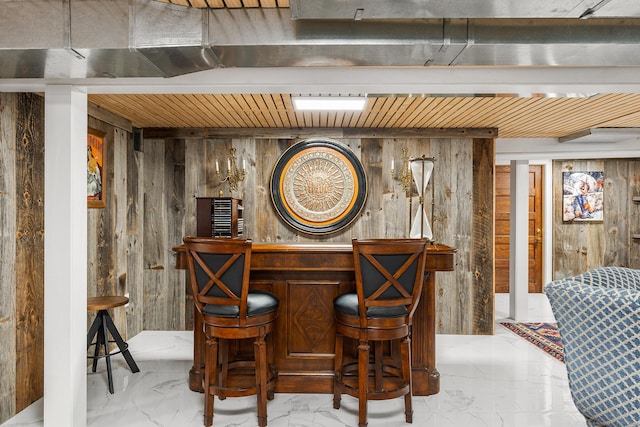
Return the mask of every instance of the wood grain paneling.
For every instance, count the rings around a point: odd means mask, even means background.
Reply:
[[[437,241],[459,247],[460,251],[456,256],[456,271],[439,276],[438,312],[439,326],[438,332],[447,333],[491,333],[493,314],[493,305],[490,297],[493,287],[491,250],[487,250],[486,242],[491,242],[493,201],[492,184],[485,188],[485,184],[492,181],[493,139],[480,140],[476,149],[471,138],[395,138],[359,138],[337,139],[360,157],[367,175],[369,186],[368,198],[361,215],[351,226],[335,234],[324,236],[313,236],[297,233],[279,219],[272,206],[269,186],[273,165],[293,141],[274,138],[258,139],[238,138],[187,140],[185,160],[194,161],[185,168],[185,212],[195,212],[194,193],[201,197],[216,196],[222,191],[223,195],[243,198],[246,235],[258,242],[348,242],[354,237],[406,237],[409,231],[409,220],[415,216],[419,201],[414,189],[411,198],[407,198],[399,183],[390,176],[390,158],[394,158],[398,168],[401,164],[403,147],[407,147],[410,156],[435,156],[437,160],[433,178],[436,186],[434,234]],[[227,183],[219,183],[211,166],[217,159],[222,170],[231,147],[236,148],[239,162],[242,157],[248,162],[248,176],[232,194]],[[158,226],[153,218],[163,215],[153,210],[144,215],[149,229],[145,238],[155,238]],[[168,191],[158,192],[147,178],[152,187],[144,189],[148,198],[167,197]],[[471,272],[474,250],[484,251],[477,255],[483,262],[475,261],[482,270],[481,276]],[[482,228],[478,235],[484,240],[474,247],[472,233],[474,220]],[[474,191],[473,183],[476,167],[483,173],[483,180]],[[177,144],[179,139],[145,141],[154,145]],[[185,219],[185,234],[195,234],[195,223]],[[482,308],[473,308],[475,292],[483,296]],[[149,275],[144,280],[149,289],[162,285],[146,281],[160,279]],[[151,147],[144,155],[157,158],[159,147]],[[160,159],[153,160],[145,158],[145,168],[154,166]],[[152,322],[151,317],[160,321],[159,314],[145,315],[145,322]],[[154,182],[161,182],[162,176],[152,173]],[[181,237],[169,243],[170,247],[181,243]],[[479,219],[483,214],[489,215],[484,223]],[[468,213],[478,209],[477,218]],[[154,247],[155,242],[150,242],[150,247],[145,246],[145,251]],[[426,202],[430,208],[430,193]],[[484,315],[482,322],[473,326]],[[476,195],[475,191],[488,193]],[[478,313],[486,308],[488,313]],[[194,169],[201,173],[188,172]],[[163,203],[154,203],[158,208]],[[154,304],[160,309],[163,304]]]
[[[16,410],[20,411],[41,397],[43,392],[44,346],[44,214],[44,99],[36,94],[20,94],[18,98],[16,126],[16,235],[15,274],[16,296]]]
[[[256,140],[255,149],[256,158],[255,163],[252,167],[255,172],[253,177],[254,193],[254,205],[245,204],[245,216],[250,215],[254,218],[253,224],[245,222],[246,232],[262,242],[272,243],[277,242],[278,230],[280,224],[277,213],[273,207],[270,190],[270,182],[272,171],[272,165],[276,164],[280,151],[288,147],[286,141],[281,142],[277,140]],[[257,228],[254,224],[261,224]]]
[[[495,319],[493,314],[494,300],[494,272],[495,260],[493,251],[494,245],[494,227],[495,223],[494,204],[494,189],[495,171],[494,167],[495,151],[495,139],[475,139],[473,145],[473,168],[475,172],[473,180],[473,196],[472,231],[473,251],[471,269],[473,278],[471,303],[473,308],[472,334],[493,334]]]
[[[613,265],[639,268],[638,259],[638,241],[630,238],[638,224],[638,205],[632,201],[633,195],[637,195],[640,176],[637,159],[608,159],[606,160],[591,160],[553,161],[553,238],[553,279],[569,277],[596,267]],[[562,223],[562,175],[563,171],[604,171],[604,214],[602,223]]]
[[[43,161],[44,107],[43,98],[37,95],[13,94],[0,94],[0,125],[0,182],[1,252],[2,256],[0,304],[0,372],[0,420],[5,420],[42,396],[43,366],[43,318],[44,312],[43,289],[44,275],[43,232],[44,202]],[[88,209],[87,260],[88,267],[87,278],[88,294],[125,293],[128,289],[127,282],[142,285],[142,212],[138,208],[140,201],[129,204],[127,198],[130,194],[133,201],[141,198],[142,185],[137,178],[137,168],[129,168],[128,155],[140,161],[140,153],[135,154],[129,144],[129,133],[112,123],[122,126],[122,120],[110,120],[111,125],[90,116],[88,125],[106,132],[108,167],[105,176],[109,190],[106,209]],[[116,311],[114,318],[119,329],[125,337],[142,329],[141,324],[131,328],[126,325],[124,311]],[[136,314],[143,298],[133,293],[128,311],[134,319],[142,319],[142,313]],[[90,312],[87,321],[91,321],[95,313]],[[93,109],[101,114],[105,112]]]
[[[180,127],[186,130],[227,129],[250,129],[256,132],[282,131],[287,129],[294,134],[312,128],[329,130],[344,129],[356,132],[360,129],[376,129],[381,132],[388,131],[405,132],[409,130],[415,133],[454,129],[487,128],[499,129],[500,138],[558,138],[591,128],[622,127],[640,127],[640,94],[606,93],[587,98],[559,98],[503,96],[486,97],[450,96],[415,98],[400,96],[370,96],[364,112],[344,113],[325,112],[303,113],[293,111],[291,97],[299,94],[279,93],[258,93],[254,94],[174,94],[170,95],[136,94],[89,94],[89,100],[104,109],[128,119],[137,127],[166,129]]]
[[[127,162],[126,185],[127,190],[126,197],[127,266],[126,271],[127,285],[130,301],[126,308],[127,318],[127,334],[130,338],[143,330],[144,280],[143,257],[143,231],[144,227],[143,196],[143,179],[144,175],[143,162],[143,153],[133,149],[133,138],[128,138],[127,143]]]
[[[410,199],[403,190],[402,185],[391,175],[391,159],[394,159],[394,168],[400,168],[402,164],[402,154],[401,147],[407,146],[408,140],[400,140],[391,138],[383,139],[383,152],[388,154],[383,157],[381,167],[381,173],[382,187],[379,194],[381,198],[381,207],[383,211],[387,213],[384,217],[384,224],[380,232],[381,237],[389,237],[391,232],[398,227],[409,230],[409,224],[411,215],[413,215],[413,209],[410,210]],[[412,151],[419,155],[418,149],[414,147],[410,147]],[[398,171],[394,170],[394,175],[397,176]],[[428,147],[428,141],[425,145],[426,150]]]
[[[359,157],[366,173],[368,185],[368,194],[372,197],[368,197],[362,211],[359,219],[355,222],[353,226],[357,231],[353,230],[356,236],[368,237],[372,237],[384,235],[385,215],[383,209],[383,199],[379,196],[384,193],[383,182],[384,184],[383,176],[384,172],[382,168],[383,150],[383,140],[371,138],[361,140],[362,147]],[[343,241],[348,242],[348,239]]]
[[[17,176],[16,165],[16,124],[15,115],[17,111],[17,94],[0,93],[0,252],[2,267],[0,267],[0,343],[0,372],[2,372],[0,379],[0,425],[16,412],[16,319],[15,315],[16,303],[16,278],[14,268],[16,261],[16,225],[17,197],[15,180]]]
[[[472,269],[473,191],[473,140],[455,139],[436,139],[431,141],[431,155],[437,159],[433,174],[436,188],[435,197],[435,209],[433,226],[434,240],[458,249],[455,259],[455,272],[439,275],[436,285],[436,305],[438,333],[471,333],[473,326],[472,286],[475,282]]]
[[[145,141],[144,164],[144,243],[143,258],[144,262],[143,325],[144,330],[159,330],[167,321],[167,316],[170,312],[168,307],[167,292],[174,292],[168,289],[168,284],[164,273],[167,268],[165,255],[167,243],[166,195],[165,190],[165,141]]]
[[[195,198],[200,196],[200,183],[206,176],[204,164],[206,157],[201,155],[201,151],[198,147],[198,143],[201,145],[206,145],[208,141],[203,141],[185,140],[185,165],[189,165],[185,170],[185,187],[192,191],[185,191],[184,215],[185,213],[185,236],[196,230],[196,207]],[[193,329],[194,304],[193,299],[188,282],[184,279],[185,299],[185,328],[189,329]],[[180,239],[176,244],[183,241]]]
[[[167,200],[166,216],[167,220],[165,250],[164,254],[166,267],[164,271],[166,279],[167,289],[165,320],[160,326],[162,330],[181,330],[185,328],[185,296],[184,275],[172,268],[175,263],[169,242],[179,242],[185,235],[184,223],[185,187],[185,140],[179,140],[165,146],[165,172],[165,196]]]
[[[144,291],[143,324],[145,330],[183,330],[185,323],[185,291],[184,278],[175,271],[171,246],[182,242],[182,237],[187,233],[184,228],[185,180],[185,144],[183,140],[170,140],[151,142],[145,141],[144,174]]]
[[[633,268],[640,269],[640,238],[633,238],[633,236],[640,236],[640,201],[629,203],[629,213],[628,217],[630,236],[630,240],[629,267]],[[627,197],[630,201],[634,197],[640,197],[640,159],[629,160],[629,192]]]
[[[615,160],[604,160],[605,179],[604,198],[603,203],[607,217],[604,223],[604,230],[603,265],[624,266],[629,266],[629,224],[626,220],[630,205],[629,190],[629,162],[623,162]]]
[[[124,295],[128,294],[127,279],[127,267],[128,263],[127,256],[128,243],[127,232],[127,158],[129,134],[120,128],[113,128],[113,180],[111,184],[113,188],[110,208],[108,205],[109,215],[113,217],[113,233],[111,237],[114,243],[114,255],[113,278],[114,282],[113,295]],[[128,323],[125,309],[114,310],[114,322],[125,340],[131,336],[127,328]]]
[[[314,281],[306,280],[292,280],[285,284],[289,297],[288,301],[296,303],[287,306],[283,311],[286,315],[286,328],[288,332],[285,354],[277,355],[294,367],[296,363],[295,359],[300,359],[298,363],[304,365],[304,360],[311,354],[325,354],[325,365],[321,368],[328,371],[333,368],[333,338],[335,334],[333,307],[330,303],[339,293],[341,282],[321,280]]]

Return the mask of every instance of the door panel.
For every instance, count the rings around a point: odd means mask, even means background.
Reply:
[[[509,292],[510,224],[510,166],[496,166],[495,218],[495,292]],[[542,207],[543,192],[542,183],[543,165],[529,165],[529,246],[528,250],[529,256],[529,292],[536,293],[542,292]]]

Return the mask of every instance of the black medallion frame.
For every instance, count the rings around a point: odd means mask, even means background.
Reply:
[[[365,171],[358,157],[347,147],[335,141],[327,139],[308,139],[297,143],[288,148],[280,157],[276,163],[271,176],[270,185],[271,198],[278,215],[290,226],[298,231],[309,234],[320,235],[333,233],[342,230],[354,222],[358,218],[367,198],[367,181]],[[310,163],[318,159],[328,164],[334,173],[337,171],[344,176],[344,181],[353,184],[352,193],[345,193],[349,200],[334,207],[334,211],[323,218],[324,212],[315,212],[309,211],[307,216],[304,209],[298,209],[289,202],[296,192],[291,188],[284,188],[294,181],[301,186],[300,181],[304,182],[306,178],[303,173],[313,171],[313,167],[304,167],[306,163]],[[295,174],[295,179],[288,175]]]

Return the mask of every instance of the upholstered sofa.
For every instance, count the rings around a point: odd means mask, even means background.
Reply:
[[[589,426],[623,427],[640,426],[640,270],[618,267],[600,267],[573,277],[552,281],[544,287],[550,301],[553,313],[557,321],[563,345],[571,393],[576,407],[585,417]]]

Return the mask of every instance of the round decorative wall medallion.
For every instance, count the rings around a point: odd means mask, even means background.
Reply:
[[[275,165],[271,178],[271,197],[277,212],[283,220],[298,231],[311,234],[328,234],[343,229],[357,218],[364,205],[367,195],[367,183],[363,167],[359,160],[349,148],[337,142],[325,139],[309,139],[293,145],[282,154]]]

